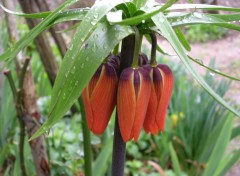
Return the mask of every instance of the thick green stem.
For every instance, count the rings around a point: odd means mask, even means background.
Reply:
[[[113,151],[112,162],[112,176],[123,176],[124,174],[124,169],[126,150],[126,144],[123,140],[120,131],[118,122],[117,111],[116,113],[116,117],[114,133]],[[131,66],[133,57],[134,45],[134,36],[132,35],[124,39],[122,43],[121,56],[121,58],[125,58],[121,60],[120,69],[120,73],[124,69]]]
[[[114,55],[117,55],[119,52],[119,44],[117,44],[114,49],[113,52]]]
[[[153,34],[150,34],[151,39],[152,41],[151,56],[150,64],[153,66],[157,65],[156,56],[157,43],[157,39],[155,34],[151,33]]]
[[[141,38],[138,28],[137,30],[137,27],[134,27],[135,31],[135,43],[134,50],[133,61],[132,66],[133,68],[137,68],[138,66],[138,58],[141,47],[141,40],[142,36]]]
[[[81,114],[82,120],[83,139],[84,151],[84,161],[85,163],[84,168],[85,172],[85,176],[92,176],[92,156],[90,134],[90,132],[87,125],[85,109],[84,110],[84,105],[83,101],[82,96],[81,96],[78,101],[79,101]]]

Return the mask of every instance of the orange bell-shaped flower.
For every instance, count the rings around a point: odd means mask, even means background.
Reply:
[[[144,67],[149,71],[152,82],[151,90],[151,94],[148,106],[146,117],[144,123],[144,130],[148,133],[156,134],[160,131],[164,131],[166,115],[167,110],[170,99],[172,92],[174,80],[174,78],[171,69],[166,65],[160,64],[155,67],[148,66]]]
[[[83,91],[82,96],[83,94],[83,99],[86,112],[88,128],[95,134],[102,134],[106,128],[112,113],[116,104],[117,86],[118,79],[116,71],[113,65],[109,62],[108,63],[102,64],[98,69],[92,78],[87,86]]]
[[[126,142],[134,138],[135,141],[137,141],[141,130],[143,126],[144,119],[147,111],[147,107],[150,95],[151,89],[151,80],[149,75],[147,71],[142,68],[137,68],[135,69],[131,68],[127,68],[122,71],[120,76],[119,81],[117,97],[117,108],[118,120],[121,134],[124,141]]]

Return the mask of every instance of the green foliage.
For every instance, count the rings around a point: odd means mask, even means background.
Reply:
[[[80,119],[80,117],[76,115],[77,116],[73,116],[70,120],[69,118],[65,118],[61,123],[59,123],[51,130],[47,139],[48,148],[50,156],[50,164],[51,162],[53,169],[52,170],[52,174],[55,175],[62,175],[60,174],[69,175],[73,175],[79,173],[79,174],[83,172],[83,168],[82,167],[84,162],[83,157],[83,147],[79,141],[82,141]]]
[[[224,37],[227,35],[227,30],[223,28],[217,26],[209,25],[204,25],[201,24],[197,25],[187,26],[185,30],[186,30],[186,37],[189,41],[193,43],[200,42],[206,42],[223,38]]]

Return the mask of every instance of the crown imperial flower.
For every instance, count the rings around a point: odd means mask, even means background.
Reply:
[[[117,97],[117,106],[118,120],[121,134],[124,141],[126,142],[134,138],[135,141],[137,141],[142,128],[146,113],[151,90],[151,80],[147,71],[140,67],[135,69],[131,68],[127,68],[123,70],[120,76],[119,81]]]
[[[160,64],[154,67],[148,66],[144,67],[150,73],[151,81],[151,94],[149,102],[145,120],[144,123],[144,130],[148,133],[156,134],[160,131],[164,131],[166,115],[167,110],[170,99],[172,92],[173,84],[174,80],[173,75],[171,70],[168,66],[163,64]]]
[[[98,69],[92,78],[87,86],[83,91],[83,99],[86,112],[88,128],[94,133],[97,134],[102,134],[106,128],[112,113],[116,104],[117,83],[118,81],[116,70],[117,65],[113,65],[113,63],[110,63],[116,61],[111,57],[111,62],[102,64]]]

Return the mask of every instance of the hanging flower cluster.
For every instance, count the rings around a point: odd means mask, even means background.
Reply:
[[[102,134],[106,128],[115,106],[117,106],[117,113],[120,130],[123,140],[126,142],[132,139],[137,142],[142,128],[148,133],[156,134],[160,131],[164,131],[164,129],[166,114],[172,91],[173,85],[173,75],[170,68],[166,65],[162,64],[157,64],[156,59],[156,50],[153,46],[152,52],[150,64],[147,57],[145,54],[135,54],[132,67],[126,68],[118,75],[120,63],[124,58],[120,58],[119,56],[109,55],[106,61],[100,66],[83,92],[83,99],[87,117],[88,128],[95,134]],[[135,50],[139,50],[135,45]]]

